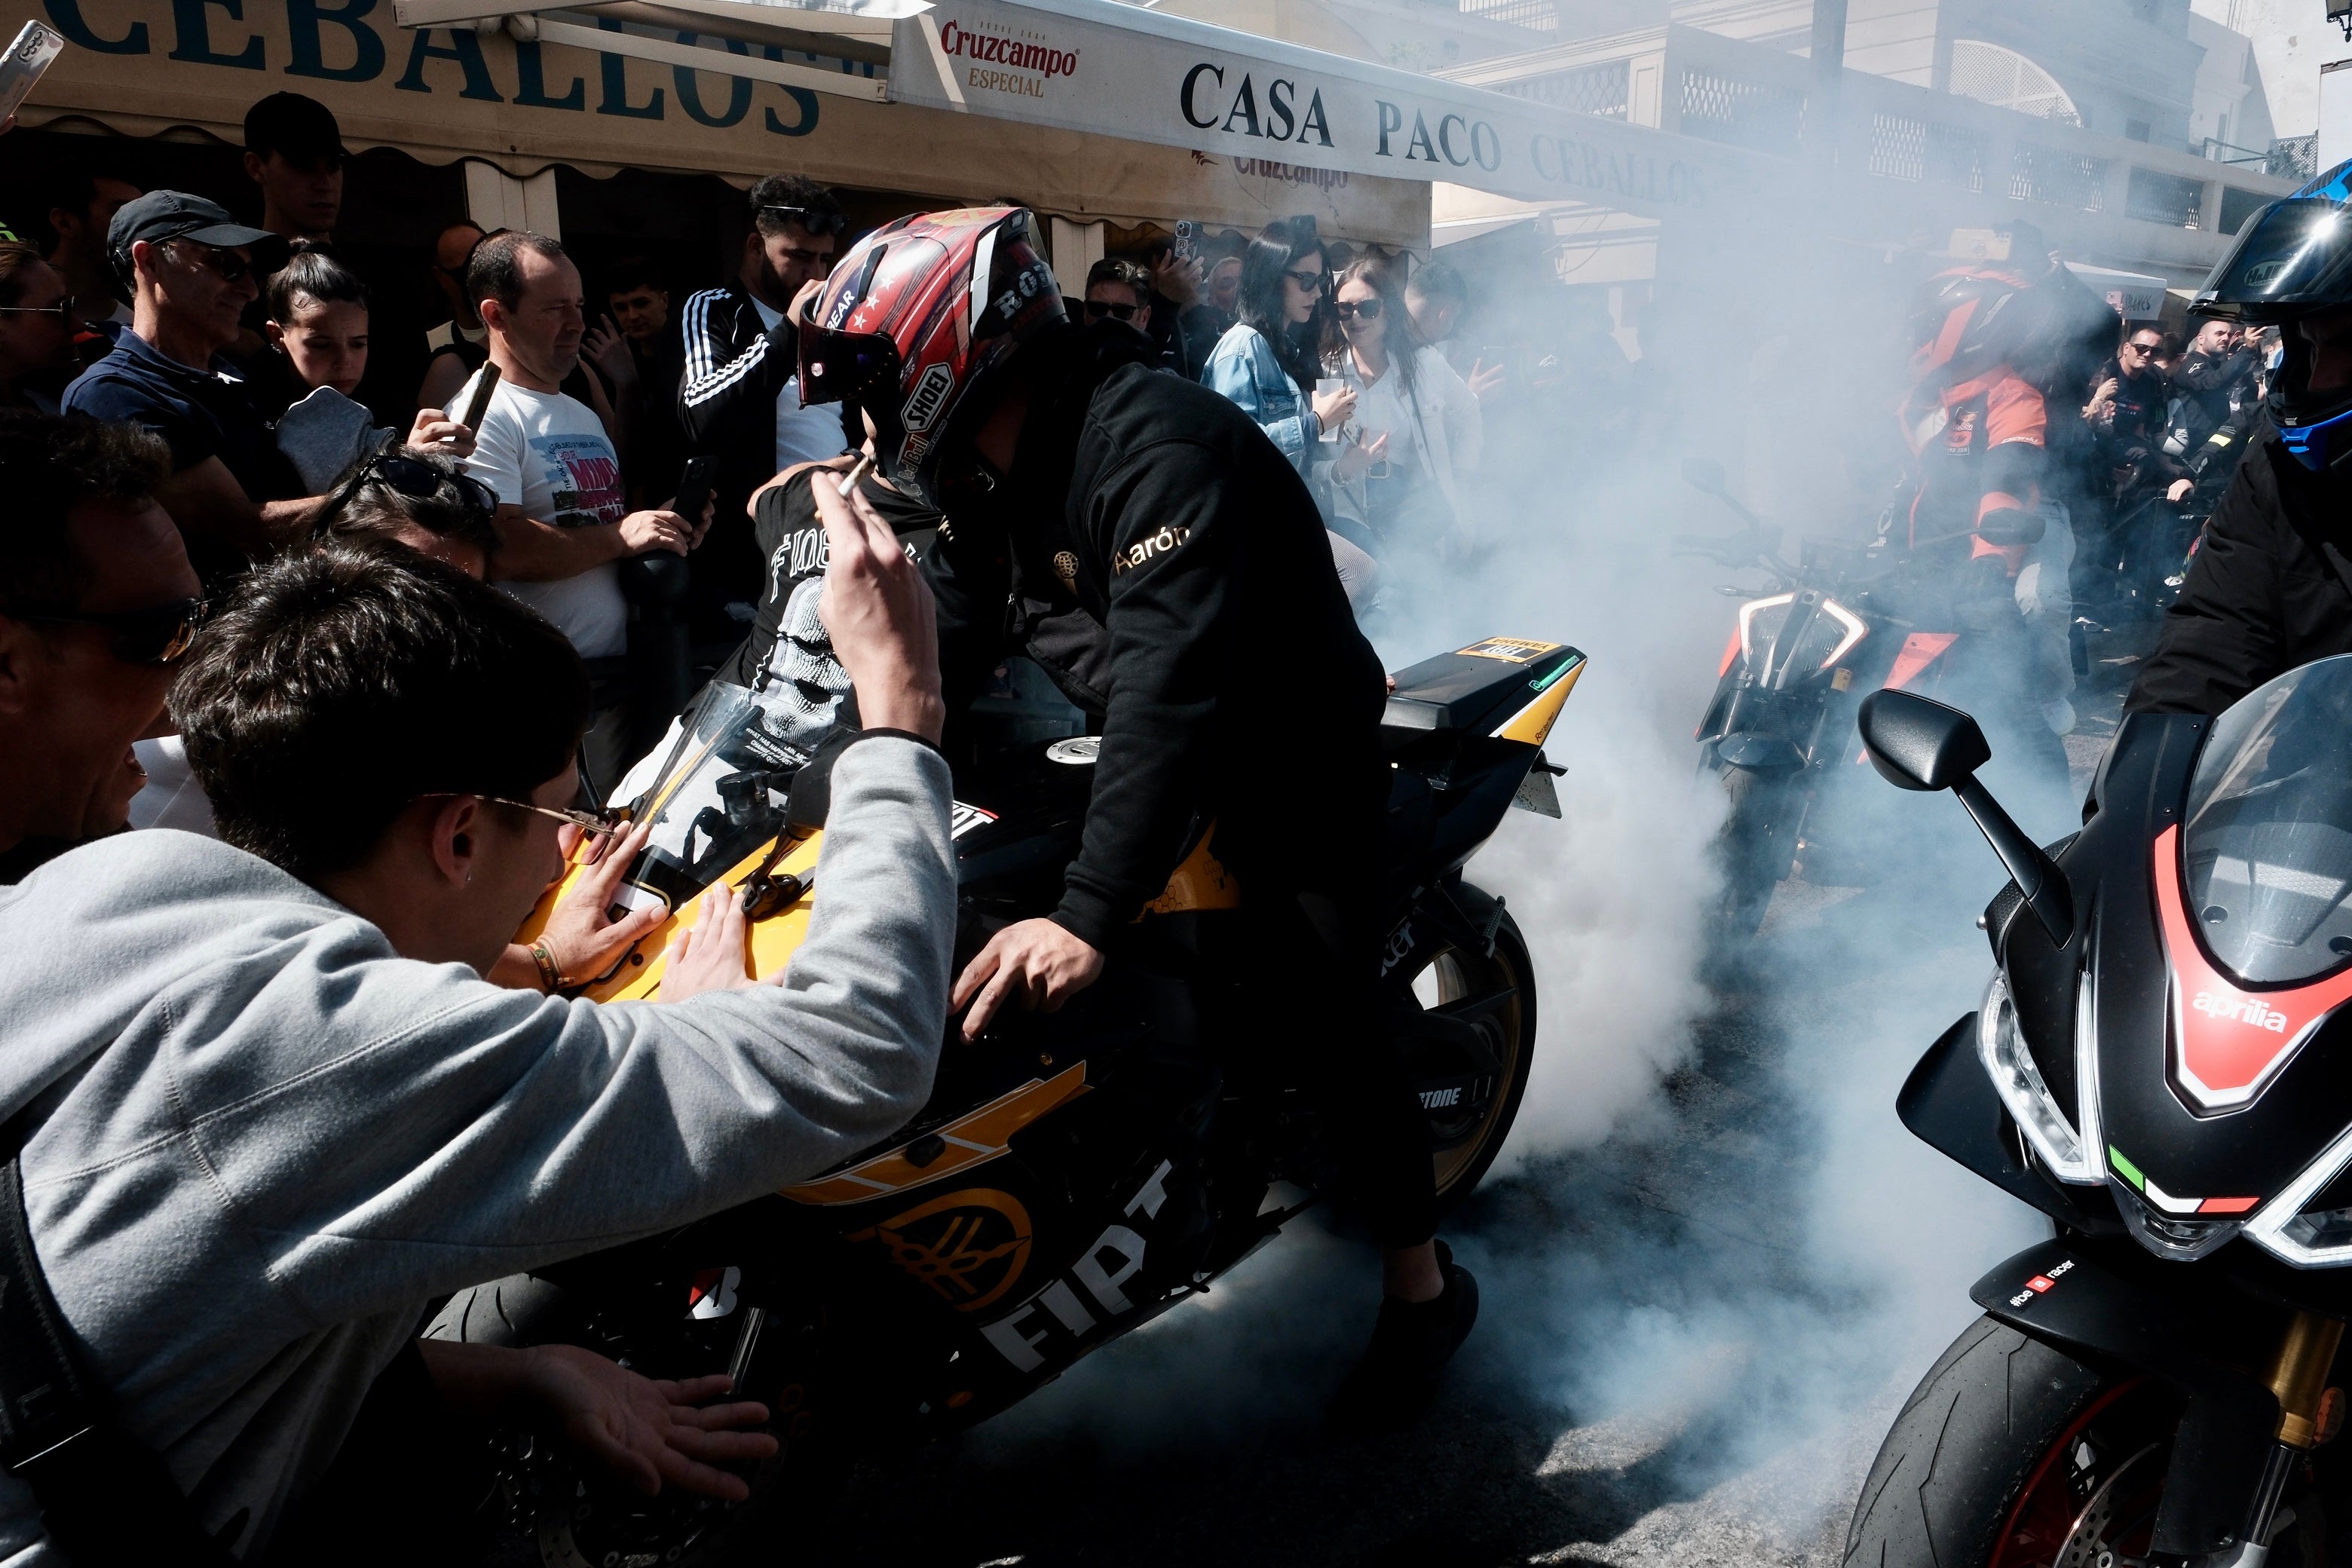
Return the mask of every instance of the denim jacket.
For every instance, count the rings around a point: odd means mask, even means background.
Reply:
[[[1280,365],[1268,341],[1255,328],[1238,322],[1221,336],[1203,372],[1203,383],[1238,406],[1254,420],[1305,478],[1308,475],[1321,430],[1307,395]]]

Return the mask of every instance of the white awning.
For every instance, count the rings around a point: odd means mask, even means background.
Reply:
[[[487,14],[514,16],[544,37],[675,65],[708,58],[709,67],[816,91],[850,95],[1300,169],[1421,182],[1455,181],[1522,200],[1585,202],[1646,216],[1720,211],[1760,184],[1768,161],[1723,144],[1552,108],[1508,94],[1434,79],[1106,0],[839,0],[826,8],[731,0],[625,0],[550,11],[536,0],[396,0],[403,26],[445,26]],[[817,64],[823,54],[887,67],[856,79]],[[875,60],[887,20],[887,55]],[[807,65],[789,58],[794,48],[810,51]]]

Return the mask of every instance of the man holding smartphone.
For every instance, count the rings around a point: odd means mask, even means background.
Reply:
[[[240,314],[258,294],[258,276],[284,264],[289,244],[280,237],[236,223],[216,204],[185,193],[161,189],[123,205],[109,227],[109,257],[133,290],[133,321],[109,353],[67,388],[63,410],[154,430],[171,448],[173,472],[155,495],[187,539],[189,552],[209,584],[219,583],[269,554],[305,528],[324,498],[310,494],[225,352],[236,342]],[[459,456],[471,449],[471,434],[435,409],[420,410],[408,435],[411,445]]]
[[[499,543],[495,572],[509,592],[536,608],[562,631],[589,667],[594,717],[582,749],[592,780],[608,788],[629,763],[624,706],[627,695],[629,615],[617,565],[626,559],[661,551],[682,556],[700,542],[708,512],[690,522],[670,509],[629,510],[617,454],[596,412],[561,390],[578,360],[585,329],[583,288],[579,271],[557,241],[518,230],[491,237],[476,247],[467,269],[467,289],[488,331],[489,363],[499,375],[475,432],[476,443],[467,468],[497,493]]]

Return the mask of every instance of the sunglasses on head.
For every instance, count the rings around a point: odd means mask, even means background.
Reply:
[[[1381,313],[1381,301],[1376,298],[1359,301],[1336,300],[1333,308],[1339,320],[1343,322],[1359,318],[1367,321],[1378,320]]]
[[[791,219],[812,235],[823,234],[837,237],[845,231],[848,221],[845,214],[794,205],[769,205],[761,208],[761,213],[780,215]]]
[[[1304,291],[1319,295],[1328,288],[1328,279],[1325,274],[1314,270],[1301,269],[1287,271],[1283,275]]]
[[[1125,322],[1131,321],[1137,312],[1137,306],[1130,304],[1120,304],[1089,300],[1084,302],[1085,311],[1090,319],[1097,320],[1108,317]]]
[[[407,499],[422,500],[436,496],[445,481],[455,485],[463,504],[486,519],[494,517],[499,506],[496,493],[480,479],[463,471],[451,474],[402,452],[397,447],[388,447],[365,461],[331,494],[314,517],[311,526],[312,537],[323,539],[360,489],[373,479]]]
[[[184,598],[138,610],[109,613],[12,615],[17,619],[36,623],[93,626],[110,631],[113,656],[124,663],[154,667],[167,666],[186,654],[207,614],[209,605],[203,598]]]

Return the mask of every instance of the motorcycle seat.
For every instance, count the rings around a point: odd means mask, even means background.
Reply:
[[[1495,734],[1538,694],[1549,689],[1584,659],[1580,652],[1565,645],[1492,637],[1455,652],[1437,656],[1397,673],[1381,724],[1384,749],[1391,752],[1434,742],[1451,743],[1468,736]]]

